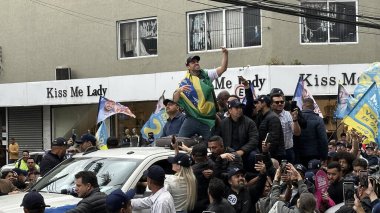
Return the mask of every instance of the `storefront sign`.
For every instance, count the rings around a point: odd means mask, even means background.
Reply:
[[[0,84],[0,91],[2,91],[2,97],[0,100],[0,107],[15,106],[52,105],[79,104],[91,104],[98,103],[100,95],[119,102],[144,101],[156,101],[165,90],[165,97],[172,98],[173,91],[178,88],[178,83],[185,77],[186,71],[179,71],[177,72],[169,72],[138,75],[114,76],[102,78],[79,79],[55,81],[31,82],[8,84]],[[213,82],[216,95],[221,91],[226,90],[231,94],[235,94],[241,97],[244,91],[240,86],[241,82],[237,76],[242,76],[253,84],[257,95],[268,94],[272,88],[281,88],[287,96],[292,96],[299,77],[302,75],[310,91],[314,96],[325,95],[337,95],[339,81],[345,86],[348,92],[352,93],[358,81],[360,74],[366,70],[369,64],[342,64],[340,65],[311,65],[289,66],[262,66],[229,68],[223,75]]]
[[[50,87],[46,88],[46,96],[48,99],[51,98],[59,98],[74,97],[91,96],[106,96],[107,88],[103,88],[102,84],[100,84],[97,88],[93,88],[93,87],[89,85],[84,89],[83,89],[78,86],[71,86],[69,90],[63,89],[59,89]]]

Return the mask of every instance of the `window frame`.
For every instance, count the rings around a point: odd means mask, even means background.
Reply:
[[[302,18],[305,18],[300,16],[299,19],[299,41],[300,45],[343,45],[358,44],[359,42],[359,31],[358,33],[359,28],[360,27],[356,26],[356,41],[354,42],[331,42],[330,39],[331,21],[326,21],[328,22],[327,27],[328,25],[327,36],[327,42],[315,42],[303,43],[302,40],[302,29],[303,27]],[[330,3],[343,2],[355,2],[355,15],[358,15],[358,0],[304,0],[300,1],[299,6],[302,7],[301,3],[303,2],[314,3],[326,3],[327,5],[327,9],[329,9],[329,5]],[[358,17],[356,17],[356,21],[358,21]]]
[[[247,49],[258,48],[262,48],[263,44],[263,33],[262,10],[259,9],[260,13],[260,45],[254,46],[250,46],[244,47],[244,18],[243,14],[244,14],[243,10],[248,7],[241,7],[237,6],[239,7],[233,7],[219,8],[203,10],[188,12],[187,11],[186,18],[186,26],[187,28],[186,32],[187,41],[186,39],[187,45],[187,52],[188,54],[210,52],[218,52],[220,51],[219,47],[218,49],[214,49],[208,50],[207,47],[207,43],[205,46],[205,50],[191,51],[190,48],[190,41],[189,32],[190,28],[189,23],[189,19],[190,15],[199,14],[203,13],[205,17],[206,20],[207,16],[207,13],[212,12],[222,12],[223,26],[223,40],[222,38],[224,45],[222,46],[226,46],[227,41],[226,26],[226,10],[240,9],[242,23],[241,27],[242,31],[242,46],[240,47],[234,47],[232,48],[226,47],[230,50]],[[207,21],[205,21],[205,31],[206,33],[208,28],[207,23]],[[204,39],[207,40],[207,38]]]
[[[157,16],[152,16],[154,17],[149,17],[134,19],[125,20],[117,21],[117,54],[118,60],[126,60],[131,59],[142,58],[157,57],[158,55],[158,40],[159,34],[158,30],[159,24]],[[122,23],[123,24],[132,23],[136,23],[136,38],[139,39],[139,23],[143,21],[147,21],[148,20],[156,20],[157,30],[157,34],[156,38],[157,42],[157,54],[153,55],[151,55],[141,56],[141,55],[129,57],[121,57],[121,39],[120,32]],[[137,42],[137,47],[139,50],[140,45],[138,41]]]

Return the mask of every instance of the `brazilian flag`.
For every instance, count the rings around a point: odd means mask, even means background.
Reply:
[[[181,98],[179,99],[178,104],[185,110],[187,115],[196,119],[212,128],[215,126],[215,119],[216,111],[215,104],[213,96],[213,92],[214,88],[208,75],[204,70],[201,70],[199,76],[193,76],[188,72],[185,78],[180,82],[179,87],[186,85],[190,85],[190,91],[185,91],[180,94]]]

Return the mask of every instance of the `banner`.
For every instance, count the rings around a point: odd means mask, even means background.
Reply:
[[[368,141],[375,141],[379,144],[379,117],[380,97],[375,81],[372,84],[356,104],[348,115],[344,118],[343,122],[368,138]]]
[[[131,117],[136,118],[136,117],[131,111],[129,108],[119,103],[108,99],[102,96],[100,96],[98,108],[98,114],[97,123],[99,123],[103,121],[107,118],[115,114],[120,113],[127,115]]]
[[[313,100],[314,104],[314,112],[318,114],[319,114],[320,117],[323,118],[323,115],[320,109],[312,95],[305,84],[304,83],[304,79],[303,81],[302,77],[299,77],[293,98],[294,99],[292,100],[297,102],[297,106],[302,110],[303,100],[307,98],[311,98]]]
[[[337,119],[342,119],[349,113],[351,109],[350,102],[351,98],[352,98],[345,88],[344,88],[342,84],[339,84],[338,87],[337,105],[336,110],[334,116]]]
[[[98,146],[101,150],[105,150],[108,149],[106,141],[107,141],[108,137],[108,133],[106,125],[104,121],[102,121],[101,124],[98,129],[95,135],[96,138],[98,142]]]

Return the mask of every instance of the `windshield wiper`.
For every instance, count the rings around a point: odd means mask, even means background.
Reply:
[[[50,181],[45,184],[43,184],[39,191],[42,191],[40,190],[55,182],[67,176],[68,175],[70,174],[68,173],[66,174],[61,176],[50,180]]]

